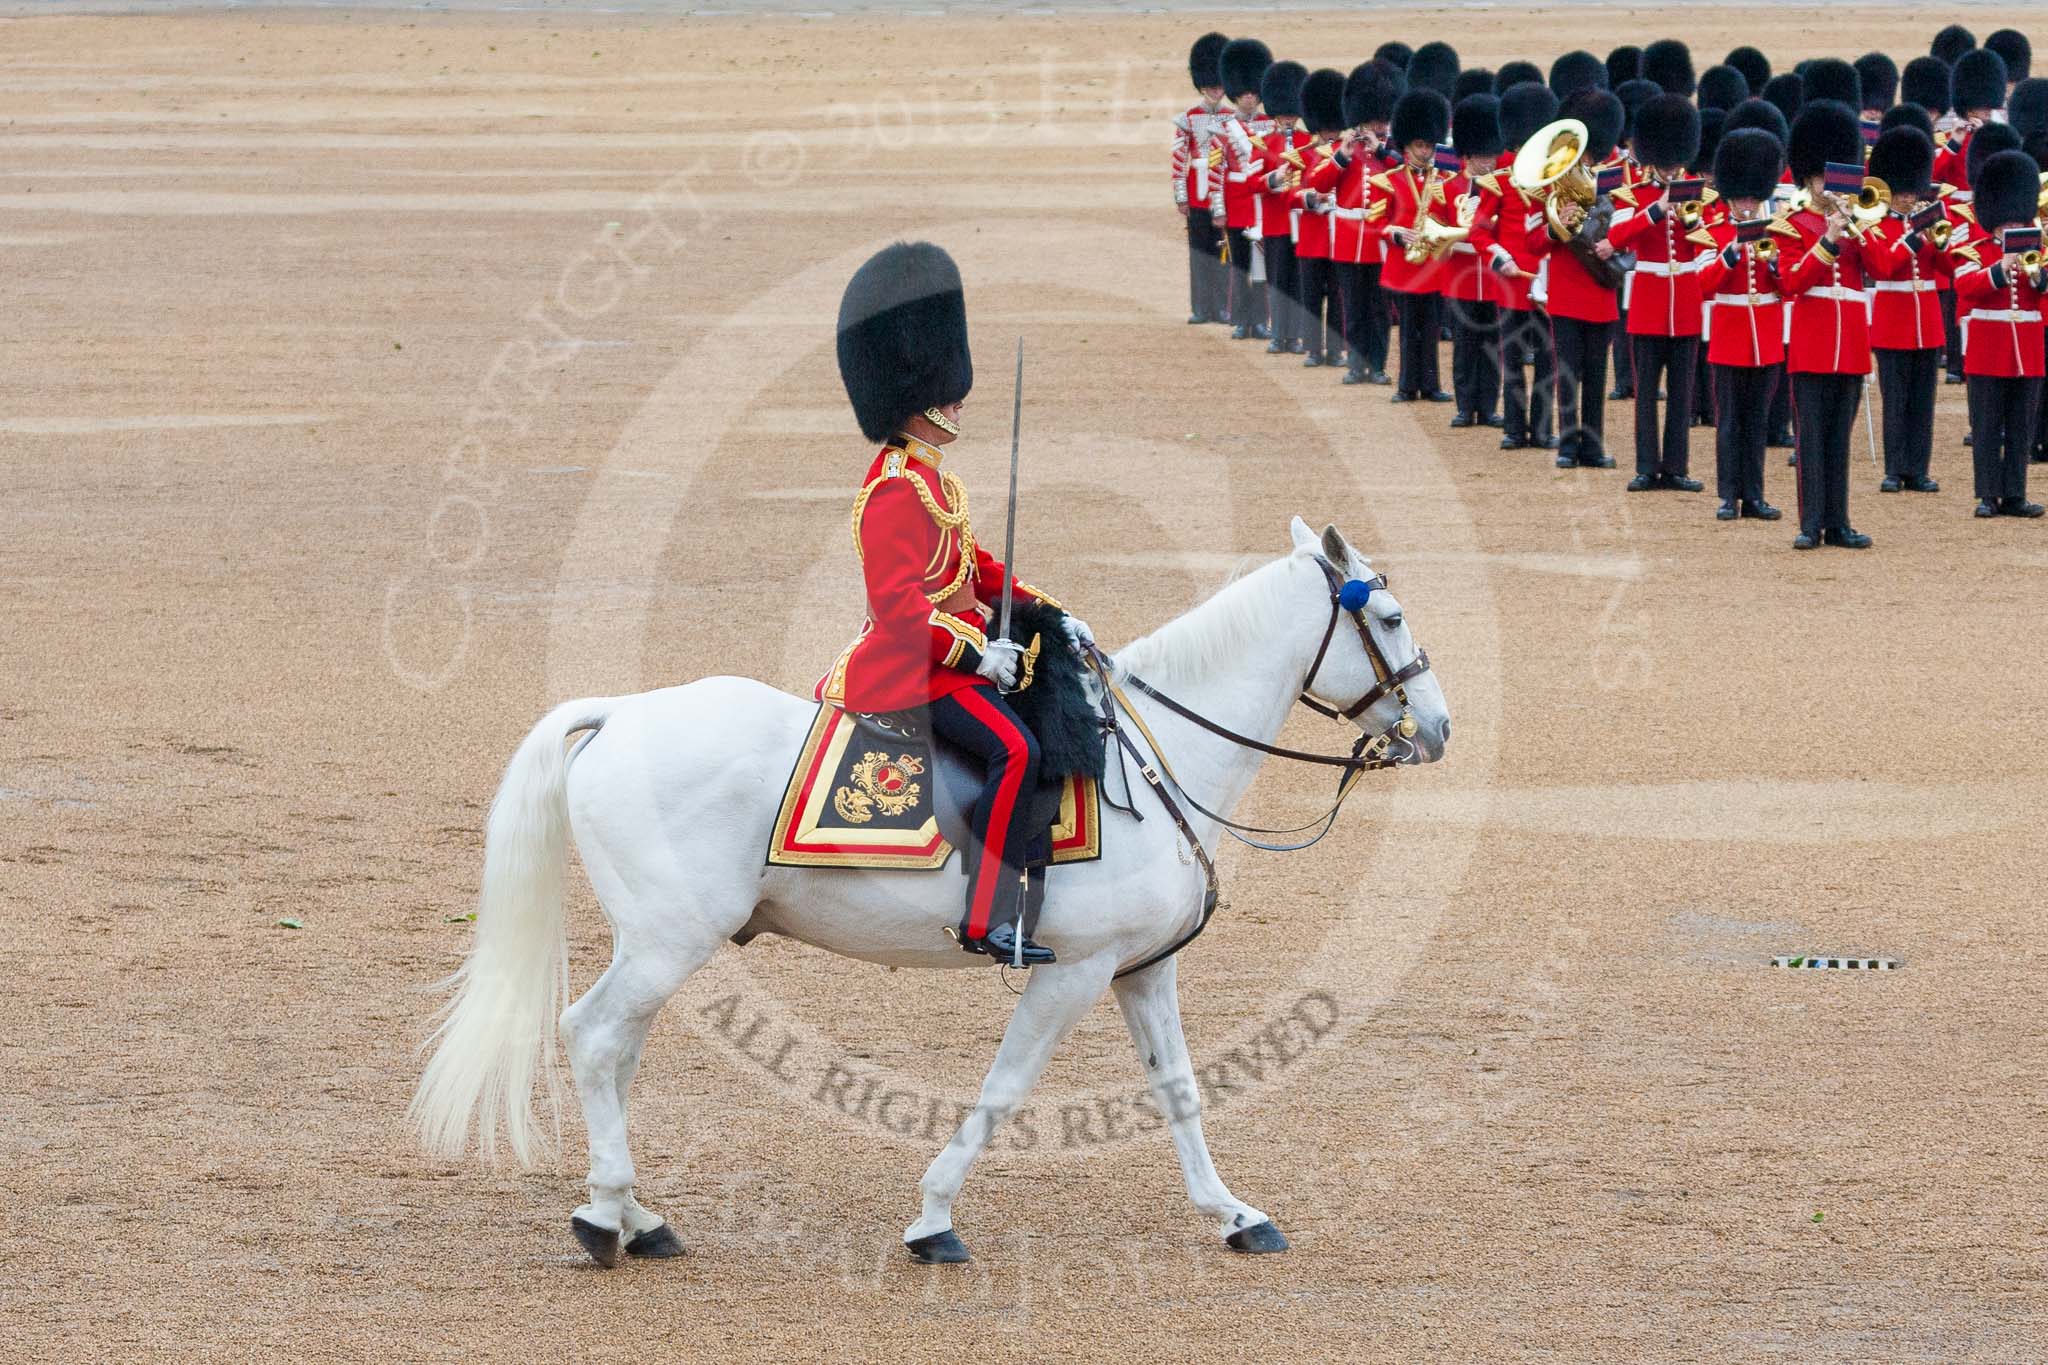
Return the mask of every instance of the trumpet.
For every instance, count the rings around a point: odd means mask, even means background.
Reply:
[[[1751,246],[1753,257],[1758,263],[1768,265],[1775,261],[1779,251],[1778,243],[1768,234]]]
[[[2041,269],[2044,259],[2043,252],[2037,248],[2021,254],[2018,259],[2018,264],[2021,270],[2030,276],[2036,275]]]
[[[1924,235],[1937,251],[1945,251],[1954,232],[1954,222],[1944,218],[1935,221],[1925,231]]]
[[[1703,217],[1703,203],[1698,200],[1689,200],[1677,205],[1677,215],[1681,228],[1688,233],[1696,230],[1700,227]]]

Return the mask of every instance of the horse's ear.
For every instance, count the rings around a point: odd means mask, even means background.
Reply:
[[[1333,565],[1348,574],[1351,560],[1351,550],[1344,538],[1332,523],[1324,528],[1321,540],[1323,552]]]
[[[1297,515],[1292,518],[1290,528],[1294,550],[1299,551],[1313,549],[1318,542],[1314,533],[1303,519]]]

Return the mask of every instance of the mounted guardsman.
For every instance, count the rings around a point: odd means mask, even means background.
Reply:
[[[865,580],[868,620],[816,689],[818,698],[864,715],[921,712],[933,732],[985,765],[985,783],[969,811],[972,845],[964,851],[970,878],[958,938],[964,949],[1008,962],[1016,959],[1027,851],[1045,831],[1031,828],[1039,760],[1038,741],[1002,694],[1019,684],[1023,655],[1015,640],[991,637],[992,606],[1003,599],[1008,568],[980,547],[970,522],[965,489],[957,475],[942,468],[945,447],[959,437],[962,408],[973,381],[961,278],[949,254],[930,243],[897,243],[876,254],[855,273],[841,301],[836,349],[842,379],[864,436],[883,445],[870,463],[852,508],[853,535]],[[1069,644],[1093,644],[1088,627],[1069,615],[1059,618]],[[1025,938],[1023,965],[1049,964],[1055,955]],[[1018,582],[1014,594],[1058,608],[1044,593]]]

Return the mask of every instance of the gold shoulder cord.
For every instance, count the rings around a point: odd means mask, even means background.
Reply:
[[[951,582],[938,592],[926,592],[927,599],[935,606],[953,596],[966,582],[974,570],[975,544],[969,520],[967,500],[964,487],[952,472],[940,471],[941,484],[948,500],[958,510],[949,512],[940,505],[922,478],[912,477],[908,479],[934,522],[944,531],[957,531],[960,538],[959,566]],[[866,505],[872,493],[888,479],[905,476],[901,452],[895,452],[885,466],[882,476],[867,484],[856,497],[851,514],[851,534],[858,559],[864,564],[864,550],[860,541],[860,527]]]

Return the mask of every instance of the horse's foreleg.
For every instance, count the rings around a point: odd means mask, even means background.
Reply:
[[[1234,1249],[1251,1252],[1283,1251],[1288,1243],[1263,1212],[1236,1199],[1217,1173],[1202,1132],[1200,1091],[1184,1037],[1177,996],[1176,958],[1171,958],[1113,983],[1154,1101],[1169,1125],[1189,1198],[1200,1211],[1216,1221],[1220,1233]]]
[[[922,1216],[905,1231],[904,1242],[921,1261],[966,1261],[966,1250],[952,1230],[951,1206],[971,1165],[1001,1123],[1019,1107],[1044,1070],[1059,1043],[1102,994],[1114,971],[1114,959],[1106,955],[1035,970],[1007,1025],[993,1064],[985,1079],[977,1106],[926,1170],[921,1182]]]

